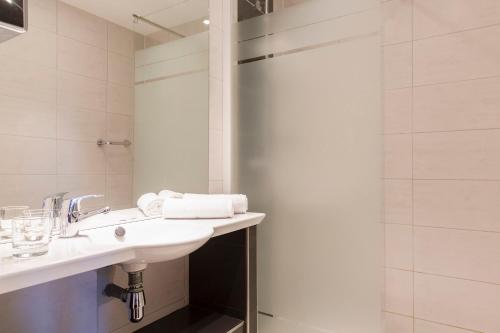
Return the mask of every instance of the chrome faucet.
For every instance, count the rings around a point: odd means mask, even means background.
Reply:
[[[62,205],[61,212],[61,224],[60,237],[73,237],[77,235],[79,231],[79,222],[89,217],[99,214],[105,214],[110,211],[110,207],[105,207],[98,209],[85,212],[81,211],[81,203],[83,200],[103,197],[103,195],[87,195],[73,198],[64,201]]]

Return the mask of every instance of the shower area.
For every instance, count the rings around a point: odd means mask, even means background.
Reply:
[[[382,223],[383,169],[381,39],[381,13],[379,0],[363,0],[255,1],[239,0],[238,5],[238,21],[235,25],[233,70],[232,157],[232,191],[248,194],[252,211],[261,211],[267,214],[266,220],[257,228],[257,287],[258,331],[262,333],[311,333],[330,332],[371,333],[382,332],[383,244],[384,227]]]

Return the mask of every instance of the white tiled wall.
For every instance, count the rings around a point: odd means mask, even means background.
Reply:
[[[500,2],[496,0],[389,0],[382,3],[384,15],[385,134],[386,150],[385,159],[386,301],[386,333],[468,333],[475,332],[492,333],[500,331],[500,322],[498,314],[500,272],[498,268],[500,248],[499,229],[500,171],[500,80]]]
[[[93,204],[111,204],[113,209],[131,206],[131,150],[120,147],[100,148],[94,143],[100,138],[114,140],[132,139],[133,107],[133,79],[134,33],[90,14],[54,0],[30,1],[29,16],[30,27],[26,34],[0,44],[0,129],[2,160],[0,172],[4,184],[31,184],[31,190],[26,186],[0,186],[1,205],[27,204],[39,209],[43,196],[56,191],[69,191],[71,195],[90,193],[106,194],[105,199]]]
[[[70,191],[72,195],[87,193],[103,193],[105,198],[94,203],[98,205],[108,204],[115,208],[130,207],[132,203],[132,150],[121,147],[98,148],[95,142],[100,138],[116,140],[128,139],[133,141],[134,93],[133,83],[134,75],[133,59],[136,45],[144,45],[140,38],[132,32],[94,16],[54,0],[29,0],[29,32],[0,45],[0,150],[2,154],[0,169],[0,205],[24,203],[39,208],[43,196],[56,191]],[[75,276],[0,296],[0,302],[9,306],[2,309],[0,320],[0,332],[19,333],[40,331],[55,332],[132,332],[140,326],[128,323],[126,306],[122,303],[102,296],[102,289],[109,280],[125,286],[127,277],[121,270],[114,267]],[[148,298],[147,315],[142,326],[188,304],[187,261],[183,258],[176,261],[150,265],[145,275]],[[221,113],[212,107],[211,112]],[[39,324],[35,329],[28,325]]]

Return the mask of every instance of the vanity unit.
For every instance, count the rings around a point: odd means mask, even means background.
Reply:
[[[0,245],[0,294],[5,293],[111,265],[120,265],[126,272],[138,274],[147,268],[148,263],[172,260],[190,254],[189,275],[190,305],[139,330],[141,333],[157,332],[159,327],[169,332],[183,332],[187,329],[198,332],[256,332],[255,246],[256,236],[256,227],[266,215],[259,213],[238,214],[229,219],[191,220],[167,220],[159,218],[145,218],[139,210],[135,208],[111,212],[106,215],[96,215],[81,222],[79,235],[72,238],[56,238],[49,244],[49,252],[45,255],[25,260],[14,259],[9,254],[11,250],[9,244]],[[135,314],[131,313],[131,320]]]

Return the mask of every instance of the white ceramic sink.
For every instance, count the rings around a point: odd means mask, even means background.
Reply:
[[[157,262],[174,260],[189,254],[199,248],[212,237],[214,230],[211,226],[192,223],[187,221],[174,221],[158,220],[154,221],[129,223],[81,231],[80,235],[87,238],[84,247],[124,247],[132,249],[135,254],[134,259],[121,263],[124,271],[131,272],[145,269],[147,264]],[[120,232],[124,232],[124,236],[117,236]]]

